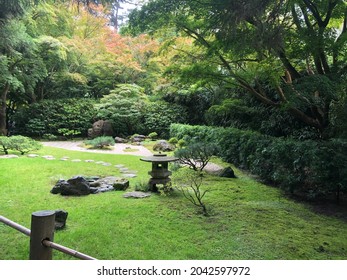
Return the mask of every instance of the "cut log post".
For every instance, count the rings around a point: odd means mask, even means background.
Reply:
[[[48,240],[53,242],[54,237],[55,221],[55,211],[40,211],[32,213],[31,225],[30,246],[30,251],[29,260],[52,260],[52,248],[45,246],[43,243],[44,240]]]

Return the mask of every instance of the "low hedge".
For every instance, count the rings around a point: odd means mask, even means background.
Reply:
[[[327,198],[333,195],[338,199],[341,193],[347,193],[347,142],[339,139],[334,139],[327,141],[315,141],[311,140],[299,141],[287,138],[279,138],[271,137],[250,131],[245,131],[233,128],[228,128],[201,126],[193,126],[177,124],[172,124],[170,128],[171,137],[174,137],[188,141],[205,141],[218,144],[219,150],[219,156],[228,162],[259,176],[263,180],[268,183],[272,183],[293,194],[302,195],[309,199]]]

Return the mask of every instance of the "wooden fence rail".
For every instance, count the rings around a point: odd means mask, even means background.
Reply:
[[[53,242],[54,237],[55,211],[40,211],[32,213],[31,222],[31,230],[0,215],[0,222],[5,224],[30,237],[30,245],[29,260],[52,260],[52,249],[54,249],[61,252],[79,259],[86,260],[96,260],[96,258],[90,256]]]

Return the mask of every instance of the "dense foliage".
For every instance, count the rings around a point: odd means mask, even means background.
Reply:
[[[109,120],[113,123],[113,129],[117,135],[129,136],[135,133],[141,133],[147,135],[154,132],[161,137],[169,137],[169,127],[171,123],[184,123],[187,119],[187,108],[174,104],[170,104],[164,101],[149,101],[147,97],[144,93],[144,88],[138,86],[133,84],[120,84],[109,94],[104,96],[96,106],[97,110],[97,118]]]
[[[144,108],[142,128],[140,131],[147,135],[153,131],[157,133],[160,137],[164,138],[168,138],[169,136],[170,125],[173,123],[186,123],[188,120],[188,108],[186,107],[175,104],[171,104],[162,100],[157,102],[148,102]]]
[[[144,32],[151,32],[155,35],[168,40],[175,49],[179,48],[186,58],[186,62],[174,57],[179,63],[171,62],[175,67],[170,67],[170,73],[174,73],[183,82],[190,84],[207,84],[236,90],[241,89],[269,108],[285,111],[307,127],[317,129],[321,137],[328,138],[332,136],[331,107],[332,103],[345,104],[346,47],[347,17],[345,1],[340,0],[308,1],[247,1],[217,1],[213,0],[187,1],[152,0],[140,10],[135,10],[130,16],[130,23],[126,31],[133,34]],[[174,40],[181,36],[188,36],[196,46],[182,49]],[[163,36],[163,29],[171,30],[171,36],[167,33]]]
[[[157,43],[145,34],[135,39],[128,37],[121,36],[109,27],[108,15],[113,8],[114,1],[102,1],[105,6],[100,5],[101,1],[88,1],[84,3],[80,1],[48,1],[4,1],[0,16],[0,125],[0,135],[7,135],[14,113],[18,108],[45,100],[58,100],[64,98],[100,98],[108,94],[120,83],[136,83],[148,90],[153,86],[152,82],[156,80],[156,65],[150,61],[151,56],[157,49]]]
[[[220,148],[219,155],[227,161],[251,172],[267,182],[278,185],[283,189],[291,193],[308,198],[330,197],[334,196],[338,199],[341,194],[346,194],[347,190],[346,170],[347,158],[347,145],[346,141],[334,139],[329,141],[315,141],[311,140],[301,141],[289,139],[277,138],[267,136],[254,132],[241,130],[233,128],[223,128],[203,126],[195,126],[172,124],[170,132],[172,136],[189,141],[203,141],[217,144]]]
[[[47,100],[37,103],[32,104],[26,108],[20,110],[14,115],[13,133],[26,135],[34,137],[41,137],[49,134],[57,136],[64,136],[70,138],[70,136],[79,136],[86,137],[88,129],[89,129],[96,115],[96,112],[93,100],[87,99],[62,99],[58,100]]]

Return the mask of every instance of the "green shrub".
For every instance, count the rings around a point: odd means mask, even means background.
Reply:
[[[96,113],[94,106],[94,101],[90,99],[60,99],[58,100],[47,100],[37,103],[31,104],[28,108],[23,108],[17,111],[13,118],[15,122],[15,133],[17,134],[35,137],[41,137],[45,134],[68,136],[80,135],[83,137],[87,136],[87,131],[91,126],[95,117]]]
[[[182,124],[171,124],[170,127],[170,136],[172,137],[176,137],[177,139],[181,139],[187,142],[193,142],[191,141],[200,142],[213,142],[214,138],[214,137],[211,132],[213,131],[213,127],[203,126],[194,126]]]
[[[31,151],[38,150],[42,148],[42,144],[28,137],[18,135],[16,136],[6,137],[4,136],[0,137],[0,144],[2,147],[4,153],[8,155],[8,150],[12,150],[20,152],[22,155]]]
[[[59,130],[58,128],[58,133],[64,136],[64,137],[71,138],[74,136],[80,135],[81,133],[80,131],[76,130],[71,130],[67,128],[60,128]]]
[[[41,137],[44,139],[48,140],[53,141],[58,139],[58,137],[52,134],[51,134],[47,133],[49,134],[45,134]]]
[[[278,185],[284,190],[296,195],[303,196],[310,199],[327,198],[335,196],[338,200],[342,193],[347,193],[347,179],[346,175],[347,157],[347,142],[343,140],[318,141],[310,140],[300,141],[288,138],[279,138],[266,136],[256,132],[239,130],[234,128],[208,127],[200,126],[192,126],[175,124],[170,127],[172,137],[187,139],[187,141],[193,141],[197,138],[204,142],[215,143],[219,149],[219,156],[223,158],[226,162],[232,163],[241,168],[246,169],[259,176],[263,180]]]
[[[37,136],[41,137],[46,131],[46,126],[45,121],[44,119],[36,118],[31,118],[33,119],[29,119],[26,125],[23,126],[25,127],[18,127],[22,124],[17,122],[16,123],[16,129],[22,133],[28,135],[33,136]],[[26,116],[23,117],[26,118]]]
[[[178,140],[177,145],[180,149],[181,148],[185,146],[186,144],[186,143],[183,139],[179,139],[181,140]]]
[[[169,138],[170,130],[170,124],[175,123],[185,123],[187,120],[187,114],[186,109],[182,106],[161,101],[151,102],[146,103],[146,104],[142,118],[143,118],[143,125],[144,133],[147,133],[151,131],[156,131],[160,137],[165,138],[165,139]]]
[[[128,136],[138,132],[143,133],[141,129],[143,125],[142,115],[147,97],[144,92],[145,89],[135,84],[118,84],[110,93],[102,97],[96,105],[98,119],[110,120],[112,123],[113,129],[116,135],[123,136]]]
[[[171,144],[176,145],[178,143],[178,139],[176,137],[172,137],[167,141]]]
[[[149,186],[148,182],[144,182],[142,181],[140,182],[136,182],[134,188],[135,191],[148,192],[150,191],[150,184]]]
[[[95,139],[85,141],[84,143],[89,146],[92,146],[89,148],[96,149],[103,149],[107,147],[112,146],[116,143],[115,142],[113,138],[109,136],[100,136],[102,137],[93,138]]]
[[[152,132],[148,134],[148,137],[152,140],[156,140],[158,137],[158,133],[156,132]]]

